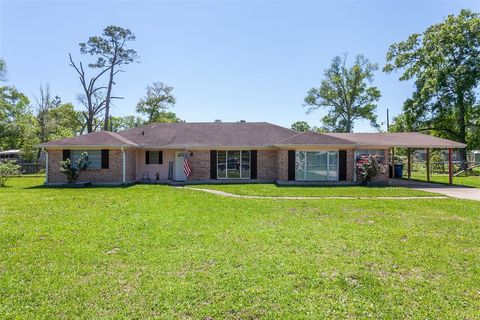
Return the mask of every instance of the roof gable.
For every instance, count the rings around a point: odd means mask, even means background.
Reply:
[[[99,131],[95,132],[70,138],[65,138],[49,142],[44,143],[39,146],[44,147],[78,147],[89,146],[100,147],[119,146],[137,146],[137,144],[122,136],[117,133],[106,131]]]

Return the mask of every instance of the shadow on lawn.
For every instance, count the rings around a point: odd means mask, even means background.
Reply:
[[[405,178],[400,179],[403,181],[408,181],[422,183],[422,186],[426,188],[432,188],[447,187],[451,187],[456,188],[454,187],[465,188],[474,188],[476,187],[470,185],[458,183],[449,184],[448,182],[436,181],[435,180],[428,182],[424,180],[412,178],[409,180]]]
[[[81,190],[88,189],[127,189],[132,187],[136,185],[134,184],[128,184],[124,185],[97,185],[79,186],[57,185],[39,185],[23,188],[21,189],[77,189]]]

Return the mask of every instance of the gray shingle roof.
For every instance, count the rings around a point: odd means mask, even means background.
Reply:
[[[331,136],[324,134],[311,131],[306,132],[298,133],[294,135],[283,140],[279,141],[275,143],[276,146],[303,145],[308,146],[306,145],[324,146],[341,145],[345,147],[348,146],[354,147],[355,143],[338,137]]]
[[[350,147],[373,146],[423,148],[427,147],[434,148],[465,148],[464,144],[419,133],[319,133],[310,131],[301,133],[279,126],[265,122],[241,122],[229,123],[224,122],[220,123],[158,123],[146,125],[117,133],[105,131],[96,132],[71,138],[65,138],[60,140],[44,143],[39,146],[48,148],[57,147],[155,147],[168,149],[201,148],[211,149],[223,147],[241,147],[302,146],[335,146]]]
[[[430,148],[466,148],[465,144],[450,140],[440,138],[416,132],[403,132],[401,133],[326,133],[326,135],[347,140],[358,146],[375,146],[398,147],[421,148],[429,147]]]
[[[100,131],[91,133],[70,138],[64,138],[62,139],[44,143],[39,146],[44,147],[66,147],[70,146],[72,147],[79,146],[77,147],[86,146],[104,147],[111,146],[138,146],[135,142],[131,141],[117,133],[106,131]]]

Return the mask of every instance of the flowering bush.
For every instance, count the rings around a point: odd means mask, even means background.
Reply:
[[[6,160],[8,161],[0,162],[0,187],[5,187],[6,185],[7,180],[11,177],[19,174],[19,172],[20,166],[15,163],[17,162]]]
[[[385,168],[379,161],[377,157],[372,155],[366,156],[361,158],[357,163],[357,171],[359,176],[364,183],[371,181],[375,177],[380,174],[384,173]]]
[[[75,167],[73,164],[72,166],[72,161],[68,158],[64,161],[60,161],[60,171],[67,176],[68,183],[72,183],[76,182],[79,176],[80,172],[86,170],[90,162],[88,159],[88,154],[87,152],[83,152],[80,157],[75,163]]]

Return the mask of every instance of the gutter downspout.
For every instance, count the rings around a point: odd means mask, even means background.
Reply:
[[[49,165],[49,156],[48,151],[44,148],[42,148],[42,151],[45,152],[45,180],[44,184],[47,185],[48,183],[49,169],[48,171]]]
[[[124,147],[121,147],[122,155],[122,183],[125,184],[126,182],[126,156]]]

